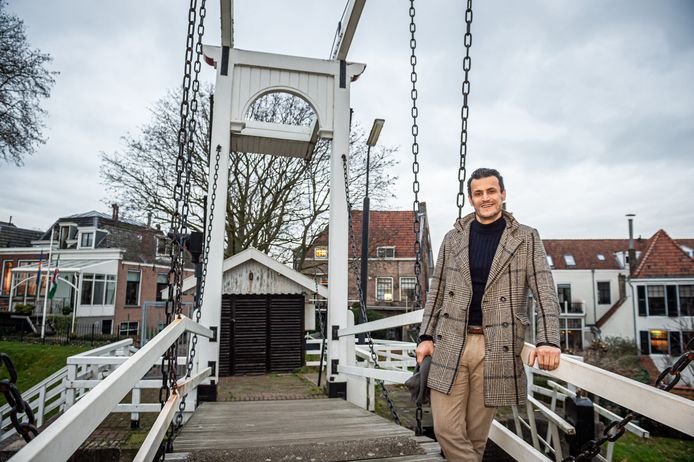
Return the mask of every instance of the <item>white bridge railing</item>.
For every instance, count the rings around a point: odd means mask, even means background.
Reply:
[[[575,428],[556,412],[557,403],[574,396],[577,387],[694,437],[694,402],[681,397],[582,362],[581,358],[562,354],[561,366],[552,372],[525,365],[528,381],[527,420],[521,418],[517,406],[513,407],[515,426],[515,433],[495,420],[489,437],[510,455],[518,460],[537,461],[562,460],[564,456],[560,444],[559,431],[570,435],[575,433]],[[353,377],[364,378],[369,388],[367,403],[373,399],[372,378],[402,385],[413,373],[406,368],[414,366],[413,352],[416,345],[405,342],[385,342],[374,340],[381,369],[375,369],[370,357],[369,347],[360,345],[355,348],[355,360],[353,365],[338,365],[338,372]],[[421,323],[423,310],[416,311],[338,330],[338,336],[342,337],[389,328]],[[535,421],[535,411],[539,411],[548,420],[547,434],[542,438],[538,433]],[[610,421],[621,421],[622,417],[598,405],[594,405],[595,413]],[[551,378],[547,383],[550,388],[540,387],[533,384],[534,373]],[[630,422],[625,429],[641,437],[649,437],[648,432]],[[526,364],[530,353],[535,347],[527,342],[520,356]],[[530,429],[532,446],[522,439],[522,426]],[[602,460],[611,461],[613,443],[608,443],[607,454],[597,456]],[[552,402],[548,405],[537,399],[534,394],[548,396]],[[558,384],[556,380],[567,382],[567,387]]]
[[[180,379],[176,391],[172,393],[162,410],[160,404],[121,404],[122,399],[132,390],[140,388],[161,387],[161,380],[141,380],[151,368],[160,361],[162,356],[184,333],[188,332],[212,338],[213,332],[182,315],[173,321],[142,348],[133,353],[131,345],[126,340],[71,357],[66,368],[58,372],[64,384],[64,403],[58,400],[59,404],[45,406],[54,409],[64,404],[65,412],[9,460],[14,461],[46,461],[67,460],[111,412],[160,412],[158,417],[135,458],[136,461],[148,461],[153,459],[182,398],[193,390],[212,373],[208,367],[192,377]],[[59,390],[44,394],[60,394]],[[91,391],[84,393],[90,387]]]

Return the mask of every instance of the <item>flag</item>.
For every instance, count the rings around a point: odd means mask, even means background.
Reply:
[[[55,295],[57,288],[58,279],[59,271],[59,264],[60,256],[58,256],[58,258],[56,262],[56,266],[51,280],[50,287],[48,295],[48,299],[53,299]]]
[[[41,251],[38,262],[38,267],[36,277],[36,286],[37,288],[36,290],[37,300],[39,295],[41,286],[41,275],[43,256],[43,251]]]

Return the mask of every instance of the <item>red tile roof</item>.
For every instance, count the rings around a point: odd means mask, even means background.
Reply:
[[[655,235],[649,239],[645,250],[640,259],[632,277],[637,278],[680,277],[694,276],[694,260],[685,253],[678,244],[662,229],[653,234]]]
[[[376,248],[382,246],[395,246],[395,258],[414,258],[414,244],[415,240],[414,227],[414,211],[379,211],[371,210],[369,217],[369,240],[370,244],[369,255],[376,257]],[[357,254],[361,256],[361,239],[363,212],[359,210],[352,210],[352,221],[356,242]],[[328,232],[327,227],[315,241],[315,245],[326,245],[328,240]]]
[[[552,257],[553,263],[552,269],[622,269],[614,254],[628,250],[628,239],[542,239],[547,255]],[[635,247],[638,252],[645,246],[645,240],[641,239],[635,239]],[[567,265],[564,255],[570,255],[574,257],[575,265]],[[602,260],[598,259],[599,254],[603,255],[606,259]]]

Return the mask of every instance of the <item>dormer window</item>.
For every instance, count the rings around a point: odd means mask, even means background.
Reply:
[[[94,246],[94,232],[83,232],[81,233],[80,242],[80,248],[93,248]]]
[[[166,238],[162,237],[156,237],[156,257],[169,257],[169,242]]]
[[[597,259],[600,261],[605,261],[606,259],[605,255],[603,254],[597,254]]]
[[[549,268],[553,268],[554,266],[553,260],[551,256],[549,255],[546,256],[547,264],[551,267]]]
[[[573,255],[567,255],[564,255],[564,259],[567,266],[576,266],[576,263]]]
[[[377,247],[377,258],[391,259],[395,258],[395,247],[393,246],[383,246],[381,247]]]

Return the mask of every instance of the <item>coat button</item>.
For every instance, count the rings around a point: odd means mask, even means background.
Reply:
[[[501,302],[505,302],[506,301],[506,297],[502,296],[500,299]]]
[[[444,312],[443,317],[447,319],[449,318],[449,314],[447,313],[445,313]]]
[[[440,335],[437,335],[437,340],[441,340],[442,339],[442,335],[438,334]]]
[[[509,347],[504,345],[503,348],[502,348],[504,352],[508,352],[509,351]]]
[[[505,328],[509,327],[509,323],[505,321],[505,322],[502,323],[502,326]]]
[[[448,293],[450,297],[451,295],[451,297],[454,296],[454,292],[453,291],[448,291],[450,292]]]

